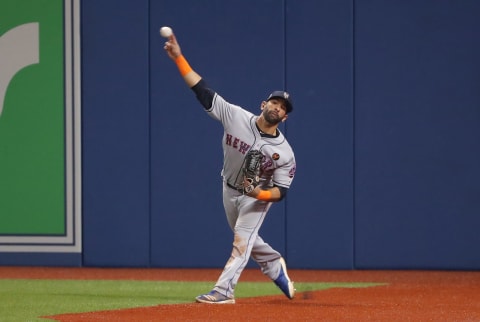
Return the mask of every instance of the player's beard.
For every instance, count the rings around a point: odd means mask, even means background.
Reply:
[[[264,109],[263,112],[263,116],[264,118],[269,124],[274,125],[279,124],[282,120],[282,119],[274,110],[270,110]]]

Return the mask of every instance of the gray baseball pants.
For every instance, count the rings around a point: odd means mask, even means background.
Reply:
[[[230,256],[213,290],[215,290],[228,297],[234,297],[234,290],[242,272],[246,266],[250,257],[258,263],[262,272],[272,280],[276,279],[279,275],[281,266],[279,262],[281,254],[264,241],[258,234],[260,228],[272,203],[258,200],[254,198],[244,195],[234,189],[230,188],[224,182],[223,187],[223,203],[228,223],[234,234],[233,248]]]

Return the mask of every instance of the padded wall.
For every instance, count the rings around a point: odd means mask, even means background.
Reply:
[[[477,40],[480,29],[479,13],[480,5],[479,1],[404,1],[390,2],[377,1],[356,1],[355,14],[355,225],[356,268],[412,268],[475,269],[480,267],[479,237],[480,215],[480,118],[479,65],[480,45]]]
[[[297,267],[308,268],[352,268],[354,264],[353,249],[354,242],[353,225],[353,99],[352,78],[353,74],[352,1],[348,0],[336,1],[310,1],[297,2],[289,1],[287,8],[287,30],[286,34],[287,62],[287,72],[286,76],[288,88],[294,96],[296,108],[287,122],[288,137],[295,151],[298,164],[296,176],[287,200],[287,253],[289,262]]]
[[[149,265],[149,225],[150,221],[149,200],[149,147],[149,57],[148,0],[143,0],[134,2],[125,0],[91,1],[83,0],[82,5],[82,22],[83,142],[83,250],[84,266],[142,266]]]
[[[240,1],[152,0],[82,0],[83,220],[83,266],[222,267],[230,254],[232,239],[221,204],[222,126],[207,116],[162,49],[164,40],[157,33],[162,24],[172,26],[191,65],[225,98],[254,112],[272,89],[286,89],[291,92],[296,108],[282,128],[296,152],[298,172],[286,200],[272,206],[260,234],[285,255],[291,268],[334,269],[368,268],[479,269],[480,181],[480,86],[479,2],[474,0],[383,1],[379,0],[248,0]],[[2,264],[62,265],[70,261],[66,254],[13,254],[2,255]]]

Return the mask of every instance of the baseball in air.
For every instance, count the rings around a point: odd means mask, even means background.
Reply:
[[[160,28],[160,35],[163,37],[167,38],[171,36],[172,34],[173,33],[171,28],[166,26]]]

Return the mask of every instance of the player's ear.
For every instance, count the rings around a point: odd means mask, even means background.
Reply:
[[[285,114],[285,115],[282,120],[282,122],[285,122],[287,120],[288,116],[288,114]]]
[[[261,103],[260,109],[261,107],[261,110],[263,110],[265,106],[267,103],[268,102],[264,101]]]

